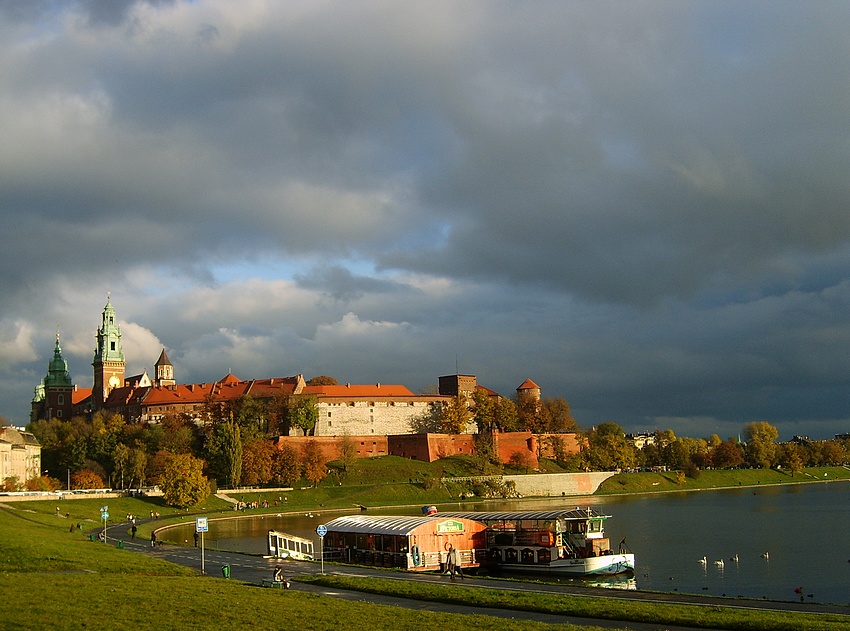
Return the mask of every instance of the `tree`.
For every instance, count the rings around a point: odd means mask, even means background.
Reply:
[[[486,390],[482,389],[474,390],[472,397],[472,406],[471,411],[473,420],[476,424],[479,435],[480,434],[491,431],[495,423],[494,412],[495,404],[494,397],[490,396]]]
[[[712,466],[718,469],[730,469],[738,467],[745,462],[743,450],[739,443],[731,441],[723,441],[713,448],[710,459]]]
[[[210,487],[209,480],[203,475],[204,461],[189,454],[171,454],[160,483],[164,501],[167,505],[180,508],[194,506],[208,497],[210,493]]]
[[[251,486],[268,483],[273,478],[273,459],[275,450],[271,442],[265,438],[261,438],[243,447],[242,458],[242,469],[241,478],[242,484]]]
[[[300,476],[300,461],[298,452],[294,447],[285,444],[275,452],[273,459],[273,479],[280,484],[287,486],[293,486],[297,483]]]
[[[166,414],[161,421],[161,425],[164,431],[164,435],[160,444],[160,448],[175,454],[180,453],[194,453],[198,447],[198,437],[197,426],[191,418],[185,415],[171,414]]]
[[[96,473],[89,469],[82,469],[72,474],[71,478],[72,486],[76,489],[100,489],[105,488],[103,479]]]
[[[791,471],[792,477],[803,470],[804,466],[804,449],[799,445],[792,443],[785,443],[780,448],[778,456],[779,464]]]
[[[242,447],[240,427],[233,421],[216,422],[212,430],[208,435],[205,446],[205,453],[210,474],[220,483],[234,487],[238,486],[241,479],[242,465]]]
[[[339,452],[338,457],[342,465],[342,469],[344,473],[348,473],[349,469],[354,465],[357,459],[357,446],[349,434],[345,433],[339,440]]]
[[[597,471],[606,471],[633,468],[637,462],[637,454],[633,445],[625,439],[625,434],[620,426],[613,422],[605,422],[587,432],[587,445],[582,452],[582,458],[587,468]]]
[[[776,442],[779,436],[778,429],[765,421],[747,423],[744,428],[744,433],[746,444],[746,454],[747,462],[752,466],[758,468],[769,468],[773,465],[776,458]]]
[[[285,423],[289,428],[296,427],[301,429],[306,437],[314,428],[318,418],[317,400],[315,396],[309,395],[292,395],[285,398],[283,414]]]
[[[555,398],[544,398],[541,403],[540,415],[542,423],[542,428],[543,432],[554,433],[578,432],[579,428],[571,413],[571,409],[567,401],[559,396]]]
[[[327,467],[325,458],[319,445],[315,440],[308,440],[304,445],[302,451],[302,461],[305,472],[305,477],[312,486],[317,487],[321,481],[327,474]]]
[[[441,425],[441,432],[448,434],[458,434],[465,433],[466,427],[470,419],[470,411],[468,406],[466,396],[459,394],[450,398],[448,402],[442,406],[440,417]]]
[[[338,385],[338,381],[334,378],[329,376],[324,375],[320,375],[312,378],[306,382],[306,385],[311,386],[333,386]]]

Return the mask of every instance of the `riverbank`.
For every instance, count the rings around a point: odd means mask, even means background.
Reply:
[[[781,485],[824,483],[842,481],[850,481],[850,467],[811,467],[796,473],[784,470],[770,469],[704,470],[695,478],[678,476],[676,471],[621,473],[604,481],[594,495],[604,495],[713,490]]]

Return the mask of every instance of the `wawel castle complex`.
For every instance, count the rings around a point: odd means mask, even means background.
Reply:
[[[197,420],[208,403],[226,403],[246,396],[262,399],[293,395],[313,395],[319,418],[310,433],[312,437],[331,446],[335,438],[345,436],[359,442],[358,456],[394,454],[428,460],[459,453],[472,453],[474,425],[470,424],[465,434],[451,436],[427,433],[444,404],[457,395],[469,396],[482,388],[470,374],[439,377],[439,394],[416,395],[403,385],[383,384],[307,385],[303,376],[242,380],[231,374],[214,383],[179,384],[164,348],[153,367],[153,374],[125,376],[125,357],[121,342],[121,334],[113,305],[108,299],[97,331],[93,362],[93,386],[90,390],[73,384],[62,352],[58,332],[47,374],[35,389],[31,410],[31,421],[55,418],[63,420],[100,411],[121,415],[128,422],[158,422],[166,415],[187,415]],[[532,452],[536,461],[537,439],[525,431],[501,435],[500,453],[518,448]],[[527,380],[517,389],[518,394],[540,398],[540,389],[533,381]],[[302,430],[296,428],[278,441],[305,439]],[[489,396],[500,396],[494,392],[484,389]]]

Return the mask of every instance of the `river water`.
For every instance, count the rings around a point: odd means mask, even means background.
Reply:
[[[850,604],[850,482],[829,483],[623,496],[558,498],[457,504],[438,507],[447,510],[520,510],[588,506],[612,516],[606,523],[606,534],[614,545],[624,537],[637,558],[634,578],[610,580],[607,585],[657,591],[676,591],[693,594]],[[264,555],[268,530],[275,529],[315,540],[317,551],[320,543],[314,528],[344,513],[334,512],[278,516],[273,515],[210,521],[206,546]],[[167,541],[191,542],[194,522],[162,534]],[[384,513],[419,514],[415,509],[396,510]],[[714,563],[723,559],[723,568]],[[706,556],[705,566],[698,562]]]

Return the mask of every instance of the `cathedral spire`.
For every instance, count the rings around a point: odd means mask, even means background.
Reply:
[[[102,313],[102,322],[96,333],[97,344],[92,364],[94,371],[94,383],[92,398],[95,408],[100,408],[111,390],[124,385],[125,358],[121,342],[121,334],[114,308],[111,303],[111,295],[108,294],[107,302]]]

